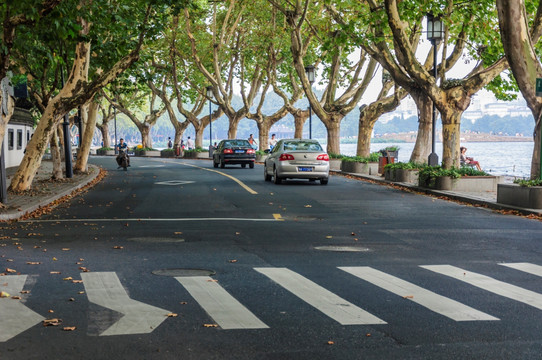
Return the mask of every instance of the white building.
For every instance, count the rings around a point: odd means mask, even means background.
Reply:
[[[8,124],[2,145],[6,168],[11,167],[18,166],[23,158],[25,149],[33,133],[33,127],[34,121],[29,111],[21,108],[15,108],[14,113]]]

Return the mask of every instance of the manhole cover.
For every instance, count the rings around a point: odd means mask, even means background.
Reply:
[[[370,249],[362,247],[350,246],[318,246],[313,249],[325,251],[346,252],[366,252],[370,251]]]
[[[160,269],[152,271],[152,274],[162,276],[180,277],[203,276],[211,276],[216,274],[215,270],[203,269],[188,269],[179,268],[175,269]]]
[[[163,237],[135,237],[133,238],[128,238],[127,241],[146,243],[176,243],[185,242],[185,239],[181,238]]]

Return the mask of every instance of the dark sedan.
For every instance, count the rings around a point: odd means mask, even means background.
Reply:
[[[229,140],[222,140],[215,149],[213,153],[213,165],[216,169],[220,165],[221,169],[225,167],[225,165],[236,164],[240,164],[244,169],[248,163],[250,168],[254,168],[255,158],[255,150],[247,140],[241,139],[233,139]]]

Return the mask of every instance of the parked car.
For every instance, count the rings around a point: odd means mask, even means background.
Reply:
[[[228,140],[222,140],[215,149],[213,153],[213,165],[216,169],[220,165],[221,169],[225,167],[225,165],[236,164],[240,164],[244,169],[248,163],[250,168],[254,168],[255,158],[255,150],[247,140],[243,139],[232,139]]]
[[[267,182],[273,179],[275,184],[279,184],[285,179],[308,179],[312,181],[319,180],[322,185],[327,185],[329,177],[329,156],[322,148],[318,141],[309,139],[281,139],[269,154],[264,164],[264,177]]]

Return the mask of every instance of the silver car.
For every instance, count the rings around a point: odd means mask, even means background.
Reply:
[[[318,141],[307,139],[282,139],[276,145],[269,154],[264,164],[264,177],[267,182],[273,179],[275,184],[279,184],[285,179],[308,179],[312,181],[319,180],[322,185],[327,185],[329,177],[329,156],[322,148]]]

